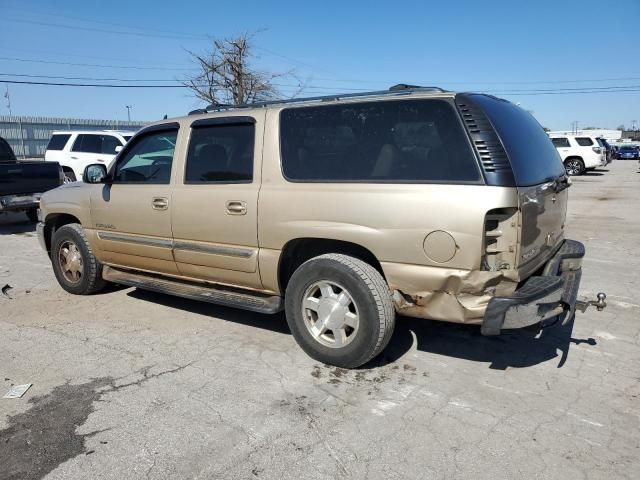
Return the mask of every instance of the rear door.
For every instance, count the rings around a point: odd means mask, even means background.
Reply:
[[[258,115],[219,117],[192,121],[189,143],[183,173],[177,178],[172,200],[173,206],[171,213],[174,242],[174,257],[181,275],[227,284],[236,284],[261,288],[258,266],[258,250],[257,223],[261,157],[265,113],[260,111]]]
[[[178,134],[178,123],[171,123],[148,128],[135,137],[122,151],[110,173],[112,183],[99,186],[91,191],[91,214],[93,227],[96,231],[96,244],[101,260],[106,263],[160,273],[178,274],[172,253],[171,211],[172,207],[171,175]]]
[[[564,227],[568,196],[567,181],[563,164],[556,149],[544,130],[531,114],[509,102],[489,96],[478,95],[473,97],[481,106],[499,137],[510,163],[519,197],[520,221],[520,242],[518,257],[518,267],[522,278],[528,276],[541,265],[546,262],[564,238]]]

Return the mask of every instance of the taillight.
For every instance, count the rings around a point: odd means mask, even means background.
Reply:
[[[484,234],[483,270],[495,271],[515,268],[516,264],[517,230],[517,214],[518,210],[515,208],[501,208],[491,210],[485,215]]]

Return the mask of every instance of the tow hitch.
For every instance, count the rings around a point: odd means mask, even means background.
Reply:
[[[592,300],[586,301],[576,300],[575,305],[576,309],[584,313],[589,306],[595,306],[598,311],[602,311],[607,305],[606,300],[606,294],[602,292],[597,294],[597,300]]]

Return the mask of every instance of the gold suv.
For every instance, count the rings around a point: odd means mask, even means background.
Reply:
[[[294,338],[312,358],[337,366],[356,367],[369,361],[385,348],[393,332],[396,313],[413,317],[480,325],[484,335],[554,320],[568,321],[576,309],[591,303],[604,308],[604,296],[590,303],[576,301],[585,247],[564,237],[564,226],[569,182],[555,147],[531,114],[502,99],[480,94],[457,94],[439,89],[398,86],[382,92],[277,102],[196,111],[185,117],[161,121],[142,129],[126,145],[108,171],[102,163],[86,167],[83,181],[64,185],[42,196],[38,233],[61,287],[73,294],[92,294],[111,282],[264,313],[284,311]]]

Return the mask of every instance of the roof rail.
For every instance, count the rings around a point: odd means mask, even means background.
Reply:
[[[383,96],[408,95],[412,93],[427,92],[431,91],[440,92],[447,92],[443,89],[438,87],[426,87],[404,84],[398,84],[391,87],[387,90],[383,90],[363,92],[298,98],[273,100],[246,104],[235,105],[215,104],[211,104],[204,109],[199,109],[190,111],[188,115],[235,109],[258,108],[276,105],[280,105],[300,103],[337,101],[343,99],[364,97]]]

